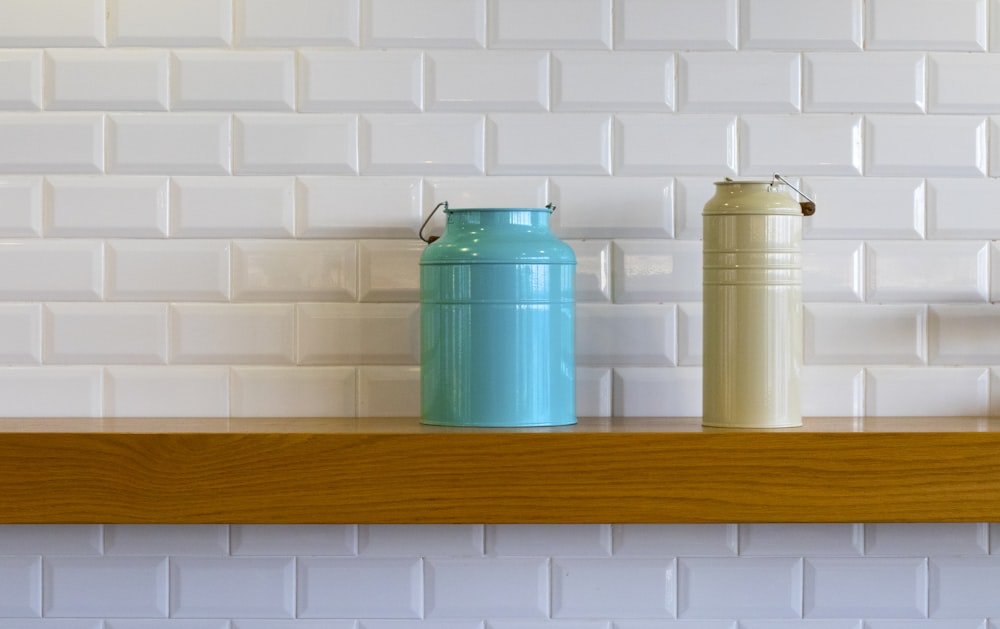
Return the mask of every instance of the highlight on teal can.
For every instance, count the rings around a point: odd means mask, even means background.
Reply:
[[[549,221],[553,208],[449,208],[445,202],[446,226],[443,236],[428,245],[420,259],[421,349],[421,420],[424,424],[477,427],[532,427],[575,424],[574,284],[576,260],[573,250],[550,232]]]

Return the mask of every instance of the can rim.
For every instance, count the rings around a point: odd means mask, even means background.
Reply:
[[[472,211],[485,211],[489,212],[498,211],[531,211],[552,213],[555,207],[482,207],[458,208],[446,207],[444,210],[445,213]]]

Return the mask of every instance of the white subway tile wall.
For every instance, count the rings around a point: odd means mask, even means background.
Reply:
[[[786,177],[818,202],[817,214],[803,221],[804,325],[803,411],[808,415],[982,415],[1000,410],[1000,220],[995,209],[1000,171],[1000,0],[978,0],[229,0],[3,0],[0,17],[0,416],[171,417],[415,416],[419,411],[419,225],[439,201],[458,207],[556,205],[553,228],[577,252],[577,413],[582,416],[698,416],[701,412],[701,211],[717,179]],[[0,629],[762,629],[994,629],[1000,626],[1000,524],[727,524],[704,525],[204,526],[0,526]]]

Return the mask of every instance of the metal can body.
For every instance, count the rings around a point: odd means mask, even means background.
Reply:
[[[551,426],[575,424],[574,295],[575,257],[571,248],[556,238],[548,228],[551,208],[480,208],[472,209],[448,209],[445,235],[428,246],[421,258],[421,415],[423,423],[450,426],[503,427]]]
[[[704,236],[703,269],[703,426],[743,428],[775,428],[801,426],[800,381],[802,355],[801,231],[802,208],[778,183],[770,182],[717,182],[715,196],[706,204],[703,215]]]

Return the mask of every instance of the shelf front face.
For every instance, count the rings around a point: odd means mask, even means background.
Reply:
[[[414,419],[323,419],[0,420],[0,523],[578,523],[839,522],[1000,521],[1000,420],[989,418],[808,419],[804,428],[768,431],[701,429],[699,420],[666,418],[584,419],[577,426],[553,429],[456,429],[423,427]]]

